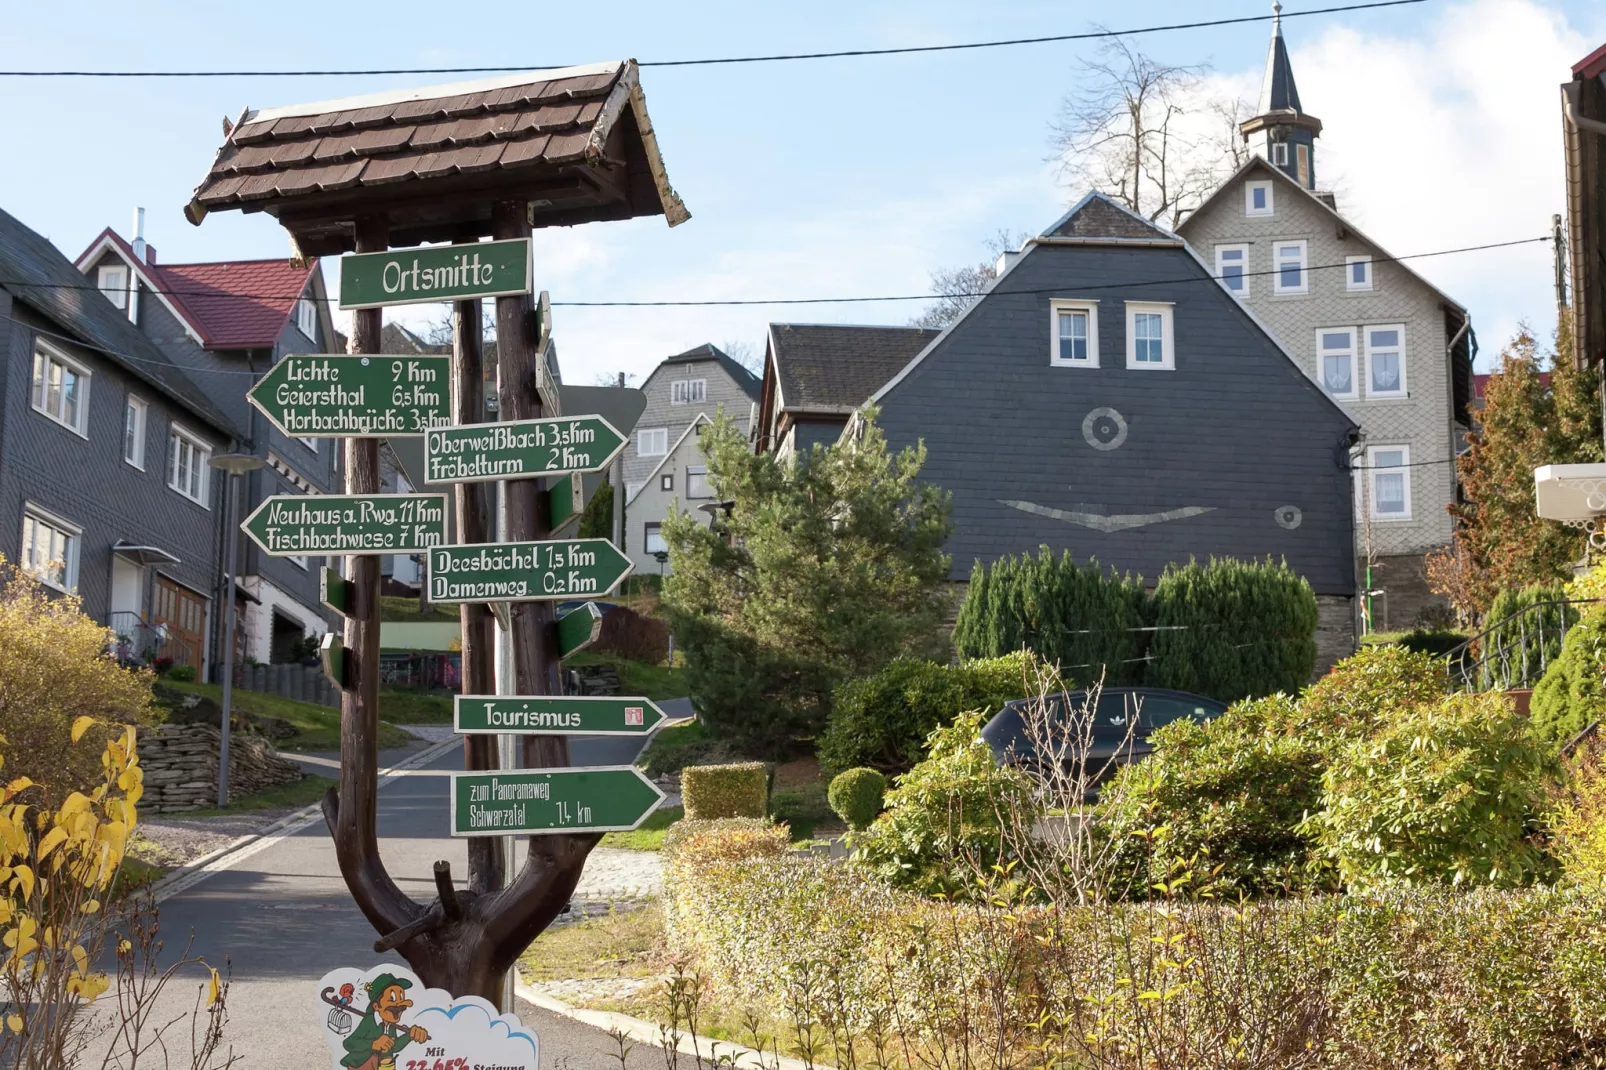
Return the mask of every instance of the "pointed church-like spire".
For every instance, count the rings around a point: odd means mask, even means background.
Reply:
[[[1281,28],[1280,17],[1282,7],[1280,2],[1273,2],[1274,19],[1272,36],[1269,48],[1259,107],[1260,114],[1276,111],[1290,110],[1297,113],[1301,111],[1299,97]]]
[[[1281,0],[1273,0],[1273,27],[1257,115],[1240,125],[1241,134],[1257,153],[1308,189],[1315,190],[1314,141],[1322,129],[1321,121],[1303,111],[1281,26]]]

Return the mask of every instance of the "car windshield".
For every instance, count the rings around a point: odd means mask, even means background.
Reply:
[[[1217,711],[1202,704],[1194,698],[1151,694],[1143,697],[1142,718],[1146,730],[1152,731],[1180,719],[1190,719],[1200,722],[1210,719]]]

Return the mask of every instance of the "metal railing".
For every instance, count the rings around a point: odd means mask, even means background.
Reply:
[[[194,664],[194,653],[188,644],[173,637],[165,625],[152,622],[139,613],[132,611],[119,611],[108,614],[108,626],[117,635],[115,652],[118,661],[124,664],[153,665],[158,659],[169,658],[176,664]]]
[[[1506,617],[1489,624],[1482,630],[1443,654],[1451,690],[1507,690],[1532,688],[1544,674],[1550,663],[1560,654],[1565,635],[1580,618],[1577,607],[1601,601],[1594,599],[1573,600],[1562,599],[1533,603]]]

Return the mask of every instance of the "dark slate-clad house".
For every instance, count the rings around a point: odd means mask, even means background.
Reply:
[[[222,482],[206,464],[212,454],[229,450],[241,432],[235,419],[103,295],[85,286],[85,279],[49,241],[0,210],[0,456],[0,552],[58,590],[79,593],[86,613],[119,632],[121,657],[138,660],[166,657],[201,670],[209,659],[220,594],[219,550],[224,532]]]
[[[286,259],[167,264],[160,261],[137,216],[131,242],[107,227],[77,259],[77,268],[101,290],[102,299],[197,383],[245,434],[245,448],[266,460],[267,466],[244,477],[241,516],[245,517],[270,495],[339,491],[340,440],[285,437],[246,401],[247,389],[287,353],[341,352],[316,260],[299,266]],[[274,558],[262,553],[252,541],[240,534],[239,581],[243,591],[238,637],[240,656],[266,663],[293,660],[300,640],[324,634],[331,620],[319,601],[318,569],[326,560],[320,557]]]
[[[1103,195],[1091,194],[1019,253],[1006,255],[1001,275],[985,295],[870,394],[894,448],[924,440],[929,456],[922,476],[952,493],[954,580],[966,579],[973,563],[1050,546],[1155,581],[1167,564],[1212,556],[1284,559],[1311,582],[1322,608],[1322,664],[1348,653],[1353,643],[1352,486],[1346,461],[1357,427],[1177,236],[1145,221]]]

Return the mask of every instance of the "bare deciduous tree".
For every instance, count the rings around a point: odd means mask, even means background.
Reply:
[[[718,348],[756,376],[763,378],[765,355],[751,341],[738,339],[734,340],[728,339],[720,344]]]
[[[1027,237],[1026,232],[1014,232],[1001,228],[984,242],[989,257],[976,264],[935,270],[930,275],[932,291],[938,300],[908,322],[910,326],[925,328],[941,328],[956,320],[997,277],[997,263],[1002,253],[1019,250]]]

